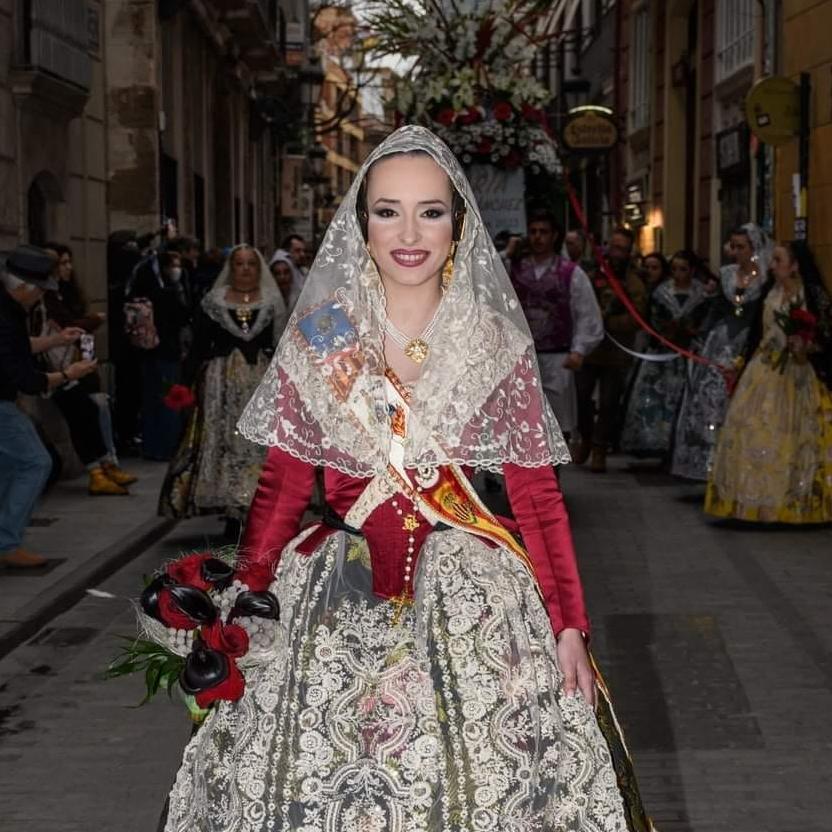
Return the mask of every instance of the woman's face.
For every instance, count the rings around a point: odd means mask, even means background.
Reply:
[[[645,259],[644,264],[648,282],[650,286],[654,286],[661,282],[664,276],[661,261],[655,257],[649,257]]]
[[[745,234],[733,234],[730,243],[731,254],[736,263],[741,266],[746,266],[750,263],[753,252],[750,240]]]
[[[671,274],[674,280],[677,284],[684,285],[690,284],[692,276],[690,264],[684,259],[679,257],[672,260],[671,265]]]
[[[368,225],[368,246],[384,281],[404,286],[419,286],[437,279],[450,252],[453,234],[452,203],[452,189],[446,173],[428,156],[408,155],[382,159],[373,166],[369,175],[367,193]]]
[[[59,256],[58,261],[56,274],[58,279],[62,281],[69,281],[72,277],[73,270],[72,255],[66,252]]]
[[[237,249],[232,255],[231,265],[232,283],[235,288],[242,289],[253,289],[259,282],[259,260],[253,249]]]
[[[292,286],[293,276],[289,264],[284,261],[278,260],[271,266],[271,272],[279,288],[284,296],[287,296]]]
[[[771,271],[776,282],[781,285],[785,283],[794,276],[795,270],[795,265],[787,248],[783,246],[776,246],[773,251],[770,265]]]

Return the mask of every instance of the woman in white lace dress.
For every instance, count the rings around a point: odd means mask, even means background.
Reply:
[[[246,665],[245,691],[237,702],[219,702],[189,744],[170,799],[167,832],[406,832],[512,831],[611,832],[648,829],[603,690],[598,694],[585,642],[589,630],[568,522],[553,466],[569,460],[562,436],[541,389],[531,335],[460,166],[444,144],[424,128],[404,127],[387,139],[364,164],[327,233],[269,371],[239,422],[242,434],[270,448],[238,558],[237,578],[256,591],[271,588],[280,603],[280,631],[269,659]],[[515,521],[497,518],[481,503],[469,480],[476,469],[504,474]],[[316,466],[323,466],[327,509],[323,523],[299,527],[314,487]]]

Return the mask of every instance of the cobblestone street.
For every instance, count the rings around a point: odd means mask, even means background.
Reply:
[[[829,832],[832,813],[829,715],[832,711],[832,637],[827,626],[832,585],[831,530],[752,529],[709,523],[702,515],[696,489],[616,457],[607,476],[572,467],[563,472],[594,627],[593,646],[616,699],[619,716],[626,728],[646,804],[661,832]],[[211,518],[183,523],[100,585],[120,600],[86,597],[0,661],[0,797],[4,806],[0,827],[5,832],[153,832],[190,727],[182,706],[163,697],[140,710],[130,708],[142,697],[139,679],[103,683],[97,677],[115,648],[114,634],[132,632],[132,616],[126,598],[135,594],[143,575],[180,550],[204,545],[222,529],[220,522]],[[55,535],[56,548],[72,521],[71,514],[37,533]],[[38,579],[0,576],[4,587],[19,594],[19,582]],[[148,492],[142,525],[151,518],[153,502]],[[110,522],[102,513],[100,534]]]

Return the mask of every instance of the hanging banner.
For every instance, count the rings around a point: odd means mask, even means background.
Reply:
[[[524,173],[522,169],[508,171],[499,169],[490,165],[472,165],[468,170],[469,180],[475,195],[486,227],[492,237],[501,231],[522,235],[526,233],[525,188]]]

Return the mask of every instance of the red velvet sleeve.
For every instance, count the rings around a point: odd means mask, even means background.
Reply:
[[[555,635],[565,628],[575,628],[589,634],[589,626],[568,516],[563,497],[553,469],[548,467],[530,469],[512,465],[504,465],[504,475],[508,497],[525,545],[534,566]]]
[[[238,561],[238,578],[254,590],[265,590],[271,582],[283,549],[299,533],[301,521],[310,501],[315,486],[315,468],[276,448],[270,448],[248,516]]]

